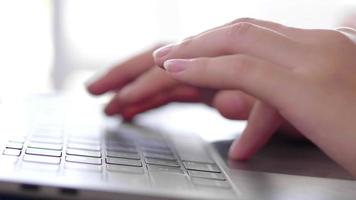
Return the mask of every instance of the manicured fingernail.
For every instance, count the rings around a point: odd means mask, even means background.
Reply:
[[[160,48],[154,51],[153,55],[155,59],[158,59],[163,57],[169,53],[174,45],[170,44],[172,45],[167,45]]]
[[[186,69],[189,63],[189,60],[183,59],[171,59],[173,60],[169,60],[165,62],[164,62],[163,66],[168,72],[175,73],[183,71]]]

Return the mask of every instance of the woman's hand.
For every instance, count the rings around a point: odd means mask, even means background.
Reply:
[[[187,39],[178,44],[169,45],[158,50],[154,54],[156,64],[164,67],[170,76],[180,82],[198,87],[209,88],[217,90],[239,90],[258,99],[249,116],[248,126],[240,139],[233,144],[230,151],[230,157],[238,159],[247,159],[266,142],[285,119],[295,127],[307,138],[317,145],[328,155],[351,172],[356,175],[356,62],[356,34],[355,30],[345,28],[336,30],[312,30],[293,28],[270,22],[252,19],[241,19],[234,22]]]
[[[104,111],[109,115],[121,114],[125,120],[131,120],[134,116],[147,110],[161,106],[173,101],[188,102],[202,102],[215,107],[219,110],[221,114],[230,119],[247,119],[252,106],[254,102],[253,98],[239,91],[229,90],[218,91],[210,89],[205,89],[184,84],[178,82],[168,75],[162,69],[155,67],[152,52],[159,47],[154,47],[139,55],[134,57],[127,61],[115,67],[103,76],[88,86],[88,90],[93,94],[99,95],[108,92],[112,92],[116,93]]]

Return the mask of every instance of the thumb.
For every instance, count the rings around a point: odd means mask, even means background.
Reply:
[[[272,107],[258,100],[253,108],[251,113],[249,117],[247,127],[239,138],[235,140],[230,148],[229,156],[233,159],[244,160],[249,158],[252,156],[260,149],[264,146],[279,127],[283,121],[282,118],[276,110]]]

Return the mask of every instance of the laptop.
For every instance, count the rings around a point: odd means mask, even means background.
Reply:
[[[246,162],[229,161],[225,156],[230,141],[213,143],[209,143],[192,133],[162,131],[159,126],[155,127],[123,122],[116,119],[108,119],[101,115],[101,106],[95,104],[73,103],[72,100],[57,96],[36,96],[28,99],[22,104],[18,102],[3,103],[0,107],[1,117],[0,193],[7,196],[54,199],[171,199],[354,199],[356,195],[356,185],[352,177],[314,147],[308,146],[301,151],[298,144],[288,145],[280,145],[268,146],[250,161]],[[204,126],[212,126],[203,122]]]

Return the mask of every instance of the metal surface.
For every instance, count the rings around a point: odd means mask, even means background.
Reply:
[[[311,199],[316,200],[340,199],[347,200],[355,199],[356,195],[356,183],[351,175],[327,157],[316,147],[309,143],[297,141],[297,142],[278,138],[274,138],[271,142],[254,157],[250,161],[239,162],[226,159],[229,146],[232,141],[224,141],[216,142],[212,145],[218,150],[219,154],[228,167],[228,171],[231,179],[234,183],[242,199],[287,200]]]
[[[89,160],[78,159],[72,156],[69,160],[82,162],[68,162],[64,163],[65,155],[62,155],[60,164],[33,158],[28,162],[23,161],[18,164],[18,159],[23,159],[24,153],[18,158],[14,156],[1,157],[0,184],[0,191],[5,193],[20,194],[29,197],[49,197],[61,199],[225,199],[285,199],[356,199],[356,187],[355,182],[349,174],[328,158],[315,147],[310,144],[276,140],[257,154],[254,158],[247,162],[238,162],[225,159],[230,142],[219,142],[212,145],[204,142],[196,135],[188,133],[177,133],[173,131],[166,134],[169,139],[169,146],[178,148],[169,148],[159,142],[154,144],[160,151],[150,152],[151,156],[157,154],[167,155],[167,162],[156,162],[158,158],[151,159],[151,163],[156,165],[145,164],[148,168],[136,168],[137,158],[130,160],[136,163],[132,166],[116,165],[107,164],[104,159],[105,149],[100,147],[103,162],[99,165],[87,164],[100,158],[96,155]],[[13,123],[8,116],[2,118],[8,120],[10,127],[2,130],[10,138],[12,130],[19,131],[11,124],[15,124],[24,130],[29,130],[27,126],[19,122]],[[110,159],[121,164],[126,160],[125,155],[119,155],[123,158],[114,156]],[[74,124],[78,126],[76,130],[87,130],[88,125],[84,123]],[[78,107],[78,111],[85,110],[86,120],[92,120],[92,126],[97,119],[88,119],[88,110]],[[138,129],[148,135],[157,130],[148,130],[138,127]],[[71,111],[71,118],[66,120],[82,119]],[[181,158],[198,161],[204,163],[183,162]],[[4,150],[7,140],[1,140],[0,149]],[[144,144],[143,152],[151,149],[150,145]],[[226,175],[218,176],[211,173],[217,173],[221,171]],[[21,115],[17,114],[13,120],[21,120]],[[177,159],[173,167],[170,159]],[[189,173],[190,169],[200,171],[195,173]],[[63,152],[66,152],[67,145],[63,145]],[[97,147],[91,150],[98,151],[97,144],[91,144]],[[140,156],[150,155],[140,152]],[[49,164],[37,164],[41,161]],[[222,183],[218,181],[225,180],[229,181]],[[230,181],[233,185],[227,185]],[[127,146],[122,148],[127,150]],[[146,162],[143,158],[141,162]],[[93,131],[90,127],[89,131]]]

